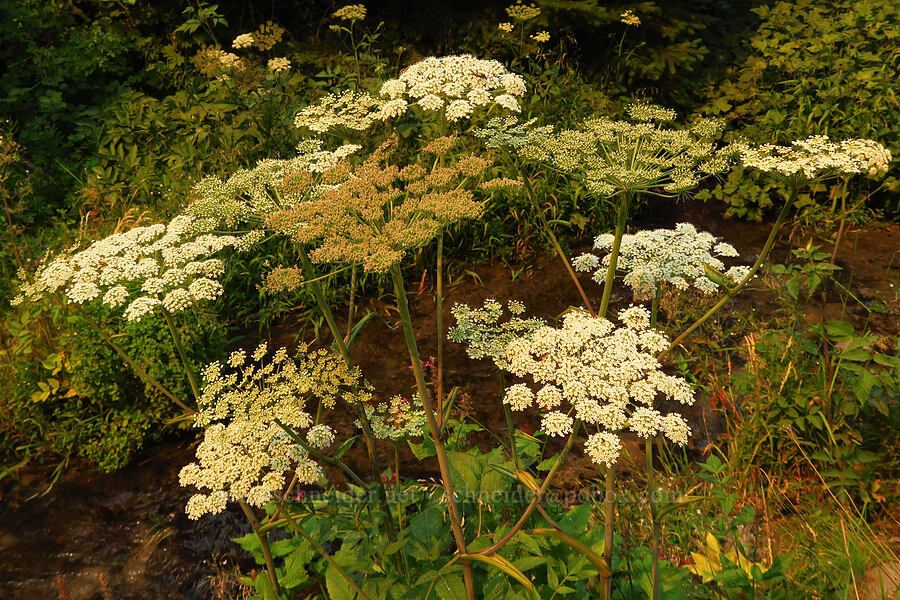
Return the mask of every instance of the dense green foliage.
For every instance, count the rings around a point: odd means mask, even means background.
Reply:
[[[900,150],[900,125],[895,117],[900,105],[896,96],[896,74],[900,68],[899,13],[891,0],[825,2],[814,0],[804,0],[799,2],[778,2],[753,9],[760,19],[758,28],[749,41],[752,50],[744,61],[732,67],[727,79],[710,91],[710,100],[699,109],[708,114],[719,114],[730,121],[733,136],[757,142],[784,143],[813,134],[822,134],[838,138],[850,135],[877,138],[896,155]],[[772,178],[747,175],[738,169],[712,194],[729,205],[729,213],[739,217],[760,219],[764,210],[773,204],[772,197],[786,193]],[[882,185],[883,192],[872,199],[873,186],[859,181],[850,191],[847,204],[896,213],[900,207],[897,194],[900,189],[896,175],[890,175]],[[821,218],[830,206],[831,213],[843,191],[839,183],[804,198],[803,203],[812,209],[812,218]],[[826,211],[814,210],[821,205]]]

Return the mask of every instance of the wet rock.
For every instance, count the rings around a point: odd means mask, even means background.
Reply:
[[[860,586],[860,597],[864,600],[900,600],[900,562],[895,561],[880,564],[867,570]]]

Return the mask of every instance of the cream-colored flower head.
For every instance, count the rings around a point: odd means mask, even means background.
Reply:
[[[236,49],[242,49],[247,48],[253,46],[255,41],[252,33],[245,33],[239,35],[233,40],[232,47]]]
[[[691,287],[704,294],[715,293],[720,286],[709,277],[708,269],[718,272],[726,282],[737,283],[750,271],[748,267],[734,266],[727,270],[721,258],[732,258],[739,255],[734,247],[724,242],[718,242],[712,234],[699,231],[690,223],[680,223],[673,229],[644,230],[633,234],[625,234],[622,238],[616,268],[625,272],[624,282],[632,289],[636,300],[650,300],[667,286],[683,291]],[[604,285],[614,236],[610,234],[602,234],[595,239],[594,247],[605,253],[602,259],[592,254],[584,254],[574,259],[573,264],[576,271],[596,271],[593,278],[599,284]]]
[[[785,178],[802,178],[808,180],[820,179],[844,175],[862,174],[873,177],[886,173],[892,158],[891,153],[879,143],[866,139],[849,139],[838,142],[831,142],[827,136],[819,135],[792,142],[790,146],[780,146],[768,144],[757,146],[740,143],[735,145],[739,153],[741,162],[744,166]]]
[[[267,64],[268,68],[274,72],[281,72],[290,70],[291,64],[289,59],[285,57],[277,57],[269,60]]]
[[[624,428],[644,437],[662,434],[677,444],[687,444],[689,432],[687,422],[678,413],[665,413],[653,407],[656,402],[665,399],[688,405],[694,402],[692,387],[682,378],[664,373],[655,355],[668,346],[667,336],[649,327],[650,313],[642,307],[631,307],[619,313],[620,327],[577,308],[565,314],[560,327],[543,326],[527,330],[523,336],[505,340],[506,346],[498,366],[527,381],[507,387],[503,401],[513,410],[535,409],[542,414],[541,426],[546,435],[561,436],[570,434],[576,418],[594,433],[587,438],[586,450],[595,462],[609,466],[615,464],[619,451],[618,433]],[[495,320],[491,316],[487,321],[492,325]]]
[[[429,57],[403,70],[398,78],[387,81],[381,87],[380,94],[390,100],[384,106],[392,106],[390,111],[383,109],[384,119],[398,116],[407,110],[409,106],[417,106],[423,110],[432,112],[443,110],[447,120],[451,122],[470,117],[475,108],[495,104],[509,111],[517,112],[521,110],[516,98],[521,97],[526,91],[525,81],[520,75],[509,72],[499,61],[480,59],[468,54],[441,57]]]
[[[356,21],[364,20],[366,16],[367,10],[365,4],[353,4],[342,7],[332,14],[332,18],[351,22],[352,23]]]
[[[630,10],[626,10],[620,15],[620,19],[622,23],[628,26],[632,26],[636,27],[641,25],[640,18]]]
[[[178,216],[167,225],[161,224],[135,228],[124,233],[117,233],[95,242],[80,252],[68,252],[56,258],[38,271],[32,283],[23,285],[21,294],[15,301],[35,300],[45,295],[63,292],[70,303],[81,304],[97,300],[112,308],[124,308],[123,315],[127,320],[136,321],[161,307],[171,312],[182,310],[200,300],[216,300],[223,291],[217,279],[225,272],[222,260],[212,257],[225,248],[246,249],[260,239],[260,234],[253,233],[240,236],[211,233],[211,221],[188,216]]]
[[[180,472],[180,485],[197,487],[203,492],[190,498],[186,509],[190,519],[222,511],[228,501],[244,500],[250,505],[260,507],[275,499],[294,473],[301,484],[314,483],[324,475],[321,468],[309,458],[306,451],[281,425],[295,431],[309,429],[306,436],[311,447],[324,448],[334,443],[334,432],[326,425],[314,425],[310,411],[316,409],[315,402],[321,402],[325,408],[332,408],[339,397],[353,403],[368,399],[368,394],[359,391],[359,372],[349,369],[340,357],[325,350],[300,354],[292,360],[283,347],[268,359],[267,344],[261,344],[247,361],[246,352],[233,353],[229,359],[230,371],[219,362],[208,364],[203,371],[204,386],[194,426],[204,429],[203,439],[196,451],[197,461],[186,466]]]
[[[357,131],[365,130],[381,120],[381,112],[384,105],[383,101],[364,92],[345,91],[339,94],[331,94],[322,98],[315,103],[299,111],[296,115],[294,125],[299,128],[305,128],[316,133],[324,133],[336,128],[345,128]]]

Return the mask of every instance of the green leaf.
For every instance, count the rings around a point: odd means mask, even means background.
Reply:
[[[785,282],[785,287],[791,297],[796,300],[799,294],[799,282],[795,279],[791,278]]]
[[[424,437],[422,443],[417,443],[410,440],[407,441],[408,445],[416,458],[421,461],[436,456],[436,450],[433,442],[429,437]]]
[[[409,529],[414,538],[421,541],[430,540],[443,530],[445,526],[443,511],[435,507],[427,509],[414,515],[410,520]]]
[[[871,353],[863,348],[851,348],[853,349],[846,350],[840,353],[840,358],[844,360],[857,361],[868,361],[871,357]]]
[[[326,585],[330,600],[353,600],[356,596],[356,592],[352,587],[333,565],[329,563],[325,573]]]
[[[836,337],[848,337],[854,335],[854,328],[850,323],[843,321],[828,321],[824,323],[825,329],[829,336]]]
[[[451,476],[457,494],[476,497],[480,489],[480,477],[482,469],[482,465],[477,457],[463,452],[447,452]]]
[[[572,508],[560,519],[559,523],[560,527],[568,533],[576,536],[584,532],[587,528],[591,514],[591,507],[589,503],[583,503]]]

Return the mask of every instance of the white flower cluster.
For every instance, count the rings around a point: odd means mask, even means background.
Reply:
[[[456,326],[449,332],[448,337],[453,342],[467,344],[467,355],[473,359],[491,358],[500,368],[508,368],[504,356],[506,347],[513,339],[525,337],[538,328],[546,324],[542,319],[520,317],[526,308],[519,302],[514,300],[508,303],[510,318],[501,323],[503,308],[500,302],[488,298],[481,309],[473,309],[467,304],[455,304],[451,311],[456,321]]]
[[[334,432],[326,426],[313,424],[313,419],[307,410],[307,403],[317,398],[325,407],[332,407],[339,396],[353,402],[369,397],[354,390],[360,381],[358,371],[349,369],[339,357],[323,349],[291,359],[282,347],[266,362],[267,346],[264,342],[254,351],[249,362],[244,351],[232,353],[227,364],[237,370],[226,373],[222,363],[214,362],[203,371],[204,388],[194,426],[205,429],[203,438],[196,451],[197,462],[186,465],[179,474],[181,486],[194,486],[208,492],[194,495],[187,504],[186,511],[191,519],[222,511],[229,500],[244,500],[250,505],[260,507],[273,500],[286,484],[288,472],[292,470],[301,484],[316,483],[323,475],[321,469],[278,423],[293,429],[309,429],[307,436],[311,446],[322,448],[334,442]]]
[[[200,300],[215,300],[223,293],[218,278],[225,272],[222,261],[212,256],[227,246],[243,251],[260,239],[260,234],[254,233],[238,236],[209,233],[210,222],[189,216],[178,216],[167,225],[159,224],[136,228],[124,233],[117,233],[95,242],[82,251],[57,257],[37,273],[32,283],[23,285],[21,294],[13,302],[18,303],[62,291],[70,303],[81,304],[97,299],[110,308],[125,306],[123,316],[130,321],[136,321],[161,307],[170,312],[180,311]]]
[[[684,379],[663,373],[655,354],[668,346],[668,340],[663,334],[649,327],[649,312],[642,307],[631,307],[619,312],[620,328],[604,318],[596,318],[580,308],[564,315],[561,327],[542,326],[526,337],[515,339],[508,344],[504,354],[509,371],[518,377],[530,377],[534,384],[520,383],[508,387],[504,400],[513,410],[523,410],[535,406],[543,412],[542,427],[547,434],[560,436],[570,434],[576,418],[596,431],[587,438],[586,449],[597,464],[614,465],[619,453],[618,432],[627,428],[643,438],[661,433],[677,444],[687,444],[690,427],[678,413],[663,413],[653,408],[655,400],[664,398],[688,405],[694,401],[692,388]]]
[[[213,176],[202,179],[192,190],[193,199],[185,212],[190,215],[230,227],[261,219],[272,212],[290,207],[303,199],[304,195],[313,194],[324,188],[310,184],[309,186],[291,186],[291,181],[299,176],[320,174],[332,168],[345,158],[359,150],[360,146],[351,144],[343,145],[332,151],[321,150],[321,140],[304,140],[298,147],[298,156],[290,159],[266,159],[259,162],[254,168],[237,171],[225,180]]]
[[[412,403],[406,398],[398,395],[391,398],[390,402],[378,404],[377,407],[365,406],[364,409],[370,422],[373,434],[380,439],[396,441],[414,437],[421,437],[426,423],[426,417],[420,401],[417,397]],[[361,427],[360,421],[356,421],[356,426]]]
[[[780,146],[768,144],[754,147],[747,144],[736,144],[742,165],[783,177],[801,176],[807,179],[841,175],[862,174],[869,176],[876,176],[886,172],[892,159],[891,153],[879,143],[866,139],[849,139],[838,142],[831,142],[827,136],[821,135],[792,142],[790,146]]]
[[[640,231],[635,234],[625,234],[622,238],[616,267],[626,272],[624,281],[633,291],[636,300],[650,300],[665,285],[670,285],[683,292],[691,286],[705,294],[715,293],[720,286],[708,277],[707,267],[721,273],[725,280],[737,283],[750,271],[748,266],[733,266],[725,272],[725,265],[718,257],[738,257],[738,252],[730,244],[719,242],[709,232],[698,232],[694,226],[688,223],[678,223],[674,229],[661,229]],[[573,259],[573,265],[576,271],[588,271],[596,269],[593,279],[600,284],[604,284],[614,238],[612,234],[601,234],[595,239],[594,248],[608,253],[601,259],[592,254],[584,254]]]
[[[480,59],[468,54],[441,57],[429,57],[405,69],[398,78],[386,81],[381,87],[380,94],[389,98],[382,108],[382,118],[386,119],[399,116],[406,112],[409,105],[414,104],[427,111],[443,111],[447,120],[453,122],[470,116],[476,108],[494,104],[513,112],[521,111],[518,98],[526,92],[525,80],[519,75],[509,72],[499,61]]]

